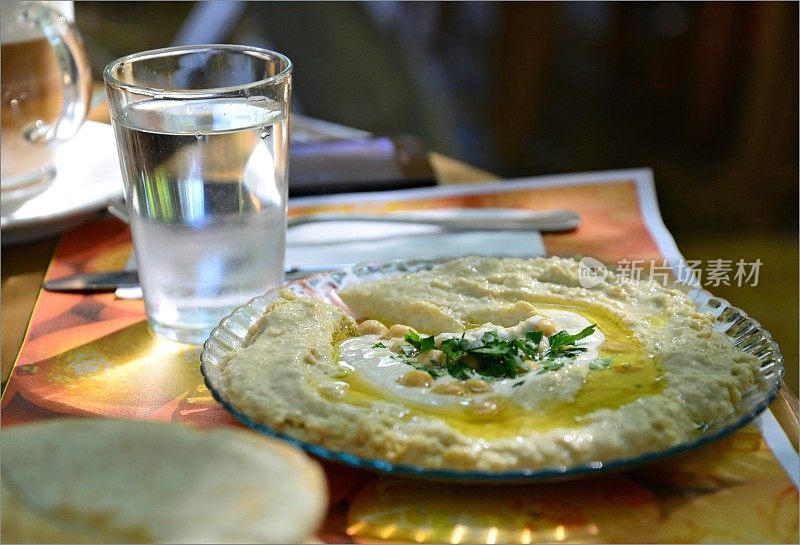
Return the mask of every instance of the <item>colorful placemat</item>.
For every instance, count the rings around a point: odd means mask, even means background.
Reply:
[[[331,490],[331,509],[319,537],[328,542],[483,542],[797,542],[798,491],[781,464],[796,463],[796,457],[778,461],[763,428],[753,425],[693,453],[629,472],[576,482],[487,487],[450,485],[385,478],[343,466],[324,463]],[[75,295],[42,291],[39,296],[26,337],[2,403],[2,426],[68,415],[98,416],[184,422],[204,426],[236,424],[210,397],[199,371],[199,349],[156,338],[146,326],[142,301],[117,299],[113,294]],[[649,171],[623,171],[378,194],[294,200],[290,213],[345,211],[381,211],[451,207],[508,207],[540,210],[568,206],[582,215],[582,227],[573,233],[544,235],[547,253],[562,255],[588,254],[608,263],[634,258],[646,261],[680,257],[660,218]],[[48,279],[78,272],[122,268],[131,251],[128,227],[112,219],[97,219],[64,235],[48,271]]]

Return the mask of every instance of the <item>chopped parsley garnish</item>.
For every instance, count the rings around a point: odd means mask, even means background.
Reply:
[[[418,355],[419,351],[412,346],[408,345],[401,345],[399,348],[400,350],[406,358],[412,358]]]
[[[435,342],[433,336],[421,337],[414,331],[407,333],[404,337],[405,340],[421,353],[435,348]]]
[[[471,378],[471,368],[461,361],[457,361],[453,363],[446,365],[447,371],[450,375],[457,379],[462,380],[466,380]]]
[[[476,375],[489,380],[496,380],[504,378],[513,378],[531,371],[525,360],[535,361],[541,364],[537,374],[558,370],[563,367],[566,359],[571,359],[588,349],[577,345],[577,342],[593,333],[597,325],[593,324],[574,335],[562,330],[548,337],[548,349],[542,353],[538,347],[545,337],[542,331],[526,331],[524,338],[500,339],[495,331],[485,332],[478,343],[466,340],[464,336],[442,340],[439,350],[444,354],[444,362],[432,360],[426,363],[405,360],[415,368],[429,372],[435,378],[448,374],[459,380],[465,380]],[[413,331],[403,337],[409,345],[401,345],[400,349],[406,358],[413,358],[424,352],[436,348],[434,336],[421,336]],[[604,357],[592,361],[597,369],[606,368],[610,365],[610,359],[607,364]]]
[[[564,364],[563,360],[543,360],[541,366],[542,364],[541,368],[537,372],[537,374],[542,374],[551,371],[555,371],[562,368]]]
[[[563,330],[556,333],[549,337],[549,348],[544,357],[562,356],[575,357],[577,354],[588,350],[584,347],[577,347],[575,342],[592,334],[596,326],[593,324],[584,329],[579,333],[572,335]]]
[[[407,363],[416,369],[428,372],[434,379],[440,378],[446,374],[446,370],[437,367],[437,362],[432,361],[427,364],[425,364],[407,361]]]
[[[372,348],[386,348],[386,346],[381,342],[379,341],[372,345]]]

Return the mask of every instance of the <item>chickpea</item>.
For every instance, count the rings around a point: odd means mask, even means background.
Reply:
[[[414,369],[406,373],[398,379],[398,383],[404,386],[411,387],[428,387],[433,381],[433,377],[428,373],[422,370]]]
[[[433,360],[439,363],[443,362],[445,358],[444,353],[440,350],[435,349],[431,349],[426,351],[419,354],[416,359],[420,362],[427,363]]]
[[[465,381],[464,385],[468,391],[473,392],[485,392],[490,390],[491,386],[486,382],[482,380],[474,378],[472,378]]]
[[[379,321],[370,319],[362,322],[357,326],[357,330],[360,335],[375,334],[382,334],[387,331],[387,327]]]
[[[415,331],[414,329],[409,326],[401,324],[395,324],[390,327],[382,334],[382,338],[402,338],[408,333]]]
[[[535,327],[535,329],[543,332],[547,336],[551,336],[557,332],[557,327],[553,321],[548,318],[542,318]]]
[[[534,371],[539,369],[542,366],[537,362],[533,360],[527,359],[525,360],[524,360],[523,364],[526,365],[529,369]]]
[[[450,381],[452,382],[442,382],[435,384],[431,390],[432,392],[441,394],[462,396],[465,392],[461,386],[458,382]]]
[[[470,354],[466,354],[461,361],[470,368],[474,370],[478,369],[481,364],[480,360],[474,356]]]

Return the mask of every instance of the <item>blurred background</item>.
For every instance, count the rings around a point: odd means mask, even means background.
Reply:
[[[775,334],[787,358],[787,382],[797,393],[798,329],[798,3],[661,2],[589,3],[508,2],[76,2],[76,16],[99,82],[104,64],[127,53],[170,45],[217,42],[264,46],[286,53],[295,63],[295,112],[382,134],[419,134],[429,148],[506,177],[645,166],[653,168],[663,217],[686,259],[762,262],[757,286],[718,286],[713,291],[749,312]]]

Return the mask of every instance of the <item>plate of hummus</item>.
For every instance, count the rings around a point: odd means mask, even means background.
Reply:
[[[420,478],[491,482],[572,478],[639,465],[692,449],[724,436],[754,419],[776,395],[783,373],[782,357],[772,337],[744,312],[698,288],[629,281],[611,274],[582,281],[581,263],[571,258],[506,258],[472,256],[448,261],[402,260],[360,265],[295,281],[251,301],[222,321],[205,343],[200,366],[212,395],[246,426],[286,440],[319,457],[367,469]]]

